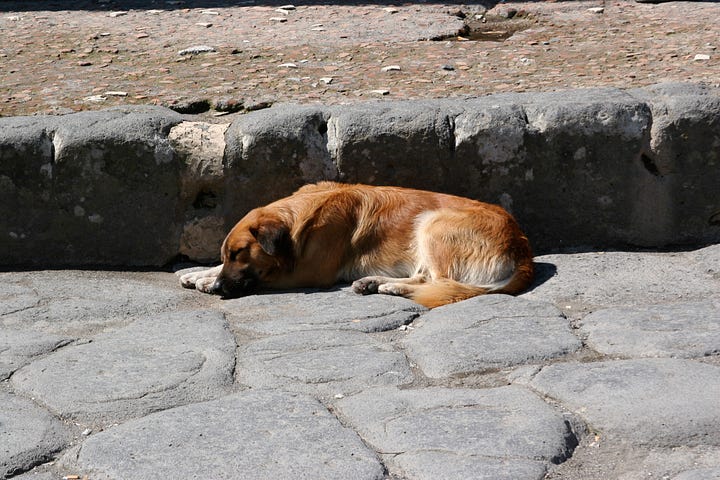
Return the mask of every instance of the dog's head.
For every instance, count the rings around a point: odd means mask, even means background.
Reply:
[[[213,292],[228,297],[235,297],[251,293],[259,287],[270,283],[281,275],[292,270],[294,262],[293,245],[289,225],[280,218],[258,209],[251,212],[238,223],[227,236],[221,248],[222,270],[212,288]]]

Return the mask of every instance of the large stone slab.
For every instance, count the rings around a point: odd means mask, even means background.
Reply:
[[[657,357],[661,356],[680,357],[702,357],[720,352],[720,296],[718,298],[695,302],[686,302],[674,304],[611,308],[594,312],[582,320],[581,332],[587,335],[587,345],[605,355],[629,357]]]
[[[131,421],[92,436],[85,441],[73,462],[94,478],[114,479],[129,478],[155,478],[160,474],[165,478],[280,479],[338,479],[379,480],[384,477],[383,467],[375,454],[366,447],[354,432],[342,426],[323,405],[307,396],[268,391],[248,391],[212,401],[176,408]]]
[[[345,329],[366,332],[375,332],[395,329],[414,320],[425,308],[407,299],[382,295],[364,296],[353,293],[347,286],[341,289],[324,291],[312,290],[277,293],[266,293],[239,298],[222,302],[221,307],[228,315],[230,320],[238,327],[263,334],[277,334],[305,330],[330,329]]]
[[[351,424],[367,442],[383,455],[391,473],[410,480],[443,478],[448,479],[482,478],[507,479],[543,479],[548,464],[566,459],[576,444],[576,438],[561,415],[535,395],[522,388],[511,386],[484,390],[434,388],[403,390],[389,387],[368,390],[360,394],[337,401],[335,405],[341,417]]]
[[[238,351],[237,381],[255,388],[277,388],[310,393],[327,397],[356,393],[365,388],[381,385],[398,385],[411,382],[413,378],[408,364],[403,354],[361,332],[347,331],[322,330],[318,331],[303,331],[274,336],[244,345]]]
[[[530,386],[558,401],[567,408],[584,418],[591,427],[603,436],[616,441],[622,440],[645,446],[708,445],[720,445],[720,367],[687,360],[663,358],[586,363],[555,364],[544,368],[531,380]]]
[[[657,303],[662,304],[683,301],[702,300],[720,295],[720,277],[717,260],[720,253],[720,244],[688,252],[594,252],[571,254],[550,254],[536,257],[537,282],[533,289],[521,296],[528,299],[550,301],[557,305],[569,316],[575,316],[603,307],[633,305],[641,297],[646,304]]]
[[[178,253],[180,223],[175,214],[180,211],[179,179],[182,168],[166,138],[170,128],[181,121],[181,116],[169,110],[157,107],[123,107],[96,112],[84,112],[58,117],[24,117],[0,119],[0,259],[0,265],[82,265],[93,264],[116,265],[163,265]]]
[[[235,342],[222,315],[216,312],[194,311],[145,317],[122,329],[99,335],[90,343],[68,347],[30,364],[16,372],[10,380],[18,391],[31,395],[61,417],[83,421],[109,423],[188,403],[210,399],[225,393],[233,381],[232,373],[235,361]]]
[[[32,360],[36,356],[48,353],[70,342],[71,338],[56,335],[34,332],[13,330],[0,327],[0,381],[7,379],[13,372]]]
[[[29,400],[16,395],[0,392],[0,478],[5,478],[28,469],[50,459],[52,455],[66,446],[70,437],[69,432],[61,422]]]
[[[175,309],[186,300],[199,301],[192,293],[178,287],[176,283],[168,283],[159,274],[149,273],[110,272],[66,270],[61,271],[7,272],[0,273],[0,325],[12,329],[56,334],[64,336],[88,336],[101,330],[124,325],[136,317]]]
[[[571,333],[568,321],[557,308],[548,303],[531,301],[504,295],[488,295],[434,309],[415,322],[415,328],[402,342],[409,356],[428,377],[437,378],[541,361],[561,356],[581,348],[581,341]]]

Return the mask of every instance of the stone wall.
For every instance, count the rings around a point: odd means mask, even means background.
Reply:
[[[457,194],[503,205],[515,215],[530,237],[537,253],[565,247],[662,247],[720,242],[720,88],[691,84],[667,84],[634,90],[598,89],[550,93],[507,94],[460,100],[381,102],[342,106],[279,106],[242,115],[229,126],[187,121],[172,111],[154,107],[129,107],[55,117],[0,118],[0,266],[65,266],[69,265],[154,266],[165,264],[181,254],[198,261],[217,261],[220,242],[229,228],[251,208],[288,194],[305,183],[326,179],[348,182],[401,185]]]

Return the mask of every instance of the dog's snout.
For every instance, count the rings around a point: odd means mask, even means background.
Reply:
[[[218,295],[223,293],[223,283],[222,279],[219,278],[215,280],[215,281],[210,288],[209,293]]]

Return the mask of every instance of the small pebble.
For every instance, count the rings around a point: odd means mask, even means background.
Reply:
[[[456,69],[451,65],[443,65],[441,68],[444,70],[449,71],[453,71]]]
[[[215,48],[209,46],[199,45],[200,46],[195,46],[179,51],[178,54],[182,56],[203,53],[207,53],[216,52]]]
[[[390,14],[394,14],[399,12],[399,10],[395,8],[391,7],[387,7],[387,8],[382,9],[386,12]]]
[[[91,96],[87,97],[86,96],[84,100],[90,102],[102,102],[108,99],[105,97],[101,95],[93,95]]]
[[[284,63],[279,65],[279,67],[284,68],[286,68],[295,69],[299,67],[294,63],[287,62],[289,63]]]
[[[287,22],[287,18],[283,17],[271,17],[269,21],[281,23],[286,22]]]
[[[202,10],[204,11],[199,12],[204,15],[211,15],[215,16],[219,15],[219,12],[211,10]]]
[[[694,61],[703,61],[710,60],[710,55],[706,54],[696,54],[694,57]]]
[[[87,436],[91,434],[92,432],[92,430],[88,428],[81,433],[83,436]]]
[[[200,22],[195,24],[197,26],[199,26],[207,28],[211,27],[214,25],[211,23],[204,22]]]
[[[333,81],[333,77],[324,77],[320,78],[320,81],[326,85],[328,85],[332,83]]]
[[[594,7],[592,8],[588,8],[587,10],[592,13],[599,14],[605,13],[604,12],[604,8],[602,7]]]
[[[388,90],[380,89],[376,89],[378,90],[374,90],[370,91],[370,93],[384,96],[389,95],[390,91]]]
[[[296,8],[297,7],[291,4],[287,4],[289,5],[285,5],[278,7],[278,9],[287,10],[295,10]]]
[[[107,15],[112,18],[115,18],[126,15],[129,13],[126,11],[118,11],[114,12],[111,12]]]
[[[105,96],[109,96],[124,97],[128,96],[128,93],[123,91],[109,91],[104,93]]]
[[[383,72],[396,71],[400,71],[401,69],[402,68],[398,65],[391,65],[389,66],[384,67],[380,70]]]

